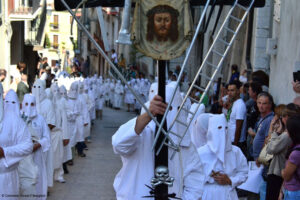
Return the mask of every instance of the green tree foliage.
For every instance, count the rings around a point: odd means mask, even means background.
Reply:
[[[48,34],[45,34],[45,46],[46,48],[50,48],[51,46],[50,40]]]

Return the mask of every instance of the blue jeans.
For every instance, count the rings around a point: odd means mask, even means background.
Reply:
[[[260,186],[260,190],[259,192],[260,196],[260,200],[266,200],[266,189],[267,185],[266,181],[262,181],[261,185]]]
[[[291,191],[285,190],[284,193],[284,200],[300,200],[300,190],[296,191]]]

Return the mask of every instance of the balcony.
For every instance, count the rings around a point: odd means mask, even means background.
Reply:
[[[58,50],[59,46],[59,44],[57,43],[52,43],[51,45],[52,49]]]
[[[52,22],[54,23],[50,23],[50,30],[53,31],[59,31],[59,24],[56,22]]]
[[[51,43],[50,46],[46,46],[46,48],[47,48],[49,52],[57,52],[55,53],[59,52],[59,44],[57,43]]]
[[[44,34],[46,21],[47,10],[46,9],[46,0],[43,0],[43,6],[41,12],[37,17],[30,21],[30,27],[28,31],[27,38],[25,38],[25,43],[26,45],[30,45],[42,47],[44,36],[43,38]]]
[[[9,0],[8,3],[8,13],[10,20],[14,21],[27,20],[34,19],[39,14],[41,10],[42,0],[29,0],[17,1]]]

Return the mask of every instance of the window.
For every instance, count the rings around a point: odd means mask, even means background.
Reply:
[[[58,15],[54,15],[54,19],[53,26],[54,29],[58,29],[59,22],[58,17]]]
[[[58,15],[54,15],[54,23],[57,23],[58,25]]]
[[[29,7],[33,7],[33,0],[28,0],[28,5]]]
[[[53,42],[52,46],[54,49],[58,49],[59,44],[58,43],[58,35],[53,35]]]

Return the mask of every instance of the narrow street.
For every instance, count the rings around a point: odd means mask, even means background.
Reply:
[[[88,144],[89,150],[85,151],[87,156],[83,158],[76,156],[75,157],[73,166],[68,166],[69,174],[65,174],[66,183],[61,183],[55,182],[54,187],[50,189],[50,195],[48,200],[115,200],[115,194],[113,188],[113,181],[116,174],[119,170],[121,166],[121,161],[119,156],[114,154],[111,143],[111,137],[121,124],[122,124],[135,116],[135,114],[126,112],[126,110],[116,110],[104,108],[103,113],[103,120],[96,120],[96,121],[91,134],[92,138],[92,143]]]

